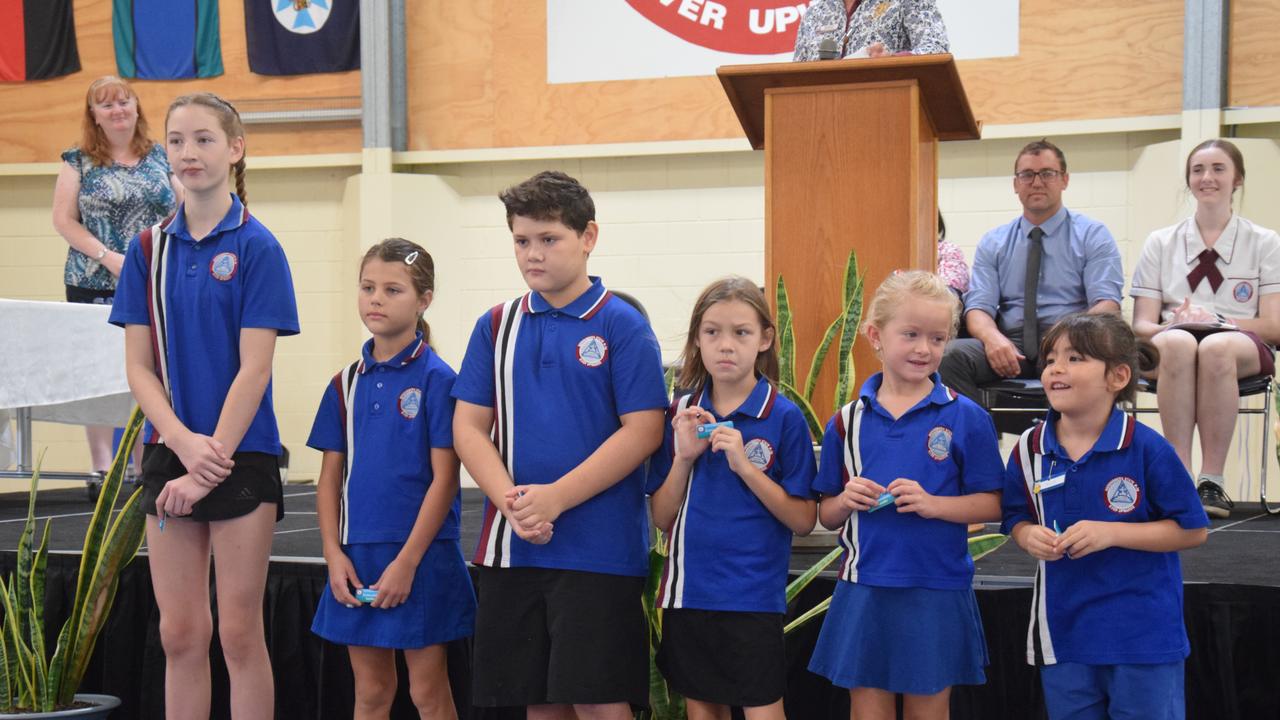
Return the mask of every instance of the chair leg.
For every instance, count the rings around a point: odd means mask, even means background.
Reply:
[[[1269,515],[1280,515],[1280,506],[1274,509],[1268,504],[1267,495],[1267,477],[1268,455],[1267,451],[1268,441],[1275,443],[1277,458],[1280,459],[1280,438],[1270,438],[1270,414],[1272,403],[1272,391],[1280,391],[1280,386],[1274,385],[1264,393],[1263,424],[1263,435],[1261,451],[1260,488],[1260,504],[1263,511]]]

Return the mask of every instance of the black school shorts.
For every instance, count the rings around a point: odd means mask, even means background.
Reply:
[[[275,503],[277,522],[284,517],[283,490],[279,469],[278,456],[259,452],[236,452],[232,457],[235,463],[230,475],[204,498],[194,504],[190,519],[205,522],[234,519],[248,514],[264,503]],[[143,504],[148,515],[156,515],[155,501],[166,483],[188,473],[174,451],[162,444],[147,444],[144,450],[142,466]]]
[[[705,702],[738,707],[768,706],[783,697],[786,681],[783,615],[779,613],[714,611],[691,609],[668,609],[663,611],[662,640],[655,662],[672,689],[686,697]]]
[[[478,606],[473,655],[473,703],[482,707],[546,704],[603,704],[627,701],[634,708],[648,708],[648,625],[641,602],[645,578],[540,568],[478,568]]]

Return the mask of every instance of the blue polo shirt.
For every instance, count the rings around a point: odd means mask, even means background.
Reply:
[[[785,613],[785,591],[790,554],[792,531],[778,520],[730,467],[724,453],[707,451],[694,464],[685,496],[672,529],[658,597],[663,608]],[[760,378],[749,397],[734,411],[724,416],[716,415],[711,401],[711,383],[687,403],[713,413],[716,421],[731,420],[742,435],[747,458],[791,496],[811,499],[811,486],[816,469],[812,441],[802,413],[791,401],[781,396],[766,378]],[[668,411],[664,444],[650,460],[647,492],[651,494],[663,485],[672,467],[675,450],[672,420],[681,402],[677,400]]]
[[[453,386],[457,374],[424,342],[421,334],[387,362],[378,362],[372,357],[373,340],[365,342],[361,361],[339,372],[326,387],[307,444],[318,450],[345,454],[345,476],[342,486],[339,531],[343,544],[405,542],[412,531],[428,489],[433,480],[432,448],[452,448]],[[459,539],[460,499],[456,495],[435,539]]]
[[[553,308],[535,291],[487,311],[475,325],[453,393],[454,398],[495,410],[495,446],[517,485],[552,483],[582,463],[621,427],[620,415],[667,406],[659,346],[648,321],[628,303],[610,294],[595,276],[589,289],[563,308]],[[526,566],[636,576],[647,575],[648,540],[643,467],[636,467],[612,487],[562,514],[555,522],[553,540],[541,546],[523,542],[486,498],[475,564],[496,567]]]
[[[271,233],[232,195],[231,209],[207,236],[196,242],[187,228],[183,207],[156,228],[145,229],[127,250],[109,321],[116,325],[148,325],[151,331],[155,366],[178,418],[190,431],[213,436],[226,396],[240,368],[240,335],[242,328],[273,328],[281,337],[299,333],[299,323],[290,271],[283,249]],[[256,412],[237,450],[280,454],[281,446],[272,404],[272,388],[269,382]],[[161,440],[149,421],[144,429],[145,443],[155,443]]]
[[[1030,624],[1027,661],[1032,664],[1076,663],[1091,664],[1146,664],[1176,662],[1190,654],[1182,610],[1182,578],[1178,554],[1111,548],[1084,556],[1039,563]],[[1055,520],[1061,532],[1079,520],[1138,523],[1171,519],[1187,530],[1209,525],[1192,480],[1166,439],[1116,408],[1092,450],[1073,462],[1055,438],[1056,413],[1050,412],[1045,422],[1028,431],[1008,461],[1003,498],[1003,531],[1007,533],[1019,522],[1027,521],[1052,527]],[[1032,469],[1037,452],[1041,456],[1035,479],[1042,481],[1040,493],[1024,479],[1024,470]],[[1043,489],[1061,475],[1065,480],[1052,489]]]
[[[875,399],[883,378],[878,372],[862,386],[859,400],[839,410],[826,427],[814,490],[826,497],[838,495],[850,478],[850,464],[858,467],[857,475],[886,486],[899,477],[915,480],[931,495],[954,496],[1002,490],[1003,472],[995,430],[989,414],[967,398],[946,387],[935,372],[932,392],[896,420]],[[968,552],[966,524],[924,518],[914,513],[899,513],[892,505],[875,512],[853,512],[841,530],[840,543],[847,549],[841,563],[840,579],[875,586],[957,590],[972,587],[973,564]],[[857,440],[860,463],[850,463],[845,416],[854,414],[860,402],[863,406]]]

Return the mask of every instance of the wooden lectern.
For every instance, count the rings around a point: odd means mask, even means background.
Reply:
[[[753,148],[765,150],[765,271],[770,300],[779,273],[786,279],[795,319],[798,376],[802,377],[827,325],[838,316],[842,269],[849,250],[854,249],[866,278],[865,298],[868,302],[881,281],[894,269],[936,268],[936,242],[938,141],[977,139],[980,135],[951,54],[720,67],[717,74]],[[835,380],[834,363],[829,363],[816,389],[814,407],[824,422],[831,415]],[[853,392],[880,365],[865,339],[858,339],[854,353],[858,379]]]

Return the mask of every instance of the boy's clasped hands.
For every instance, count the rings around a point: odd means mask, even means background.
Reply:
[[[552,539],[554,522],[564,510],[557,499],[557,491],[553,483],[539,485],[519,485],[508,490],[505,496],[505,513],[509,519],[517,536],[528,542],[539,545],[548,543]]]
[[[1057,532],[1054,528],[1028,522],[1021,523],[1013,529],[1011,536],[1021,548],[1034,558],[1047,561],[1055,561],[1063,558],[1076,559],[1114,546],[1115,523],[1083,520],[1074,523],[1061,532]]]

